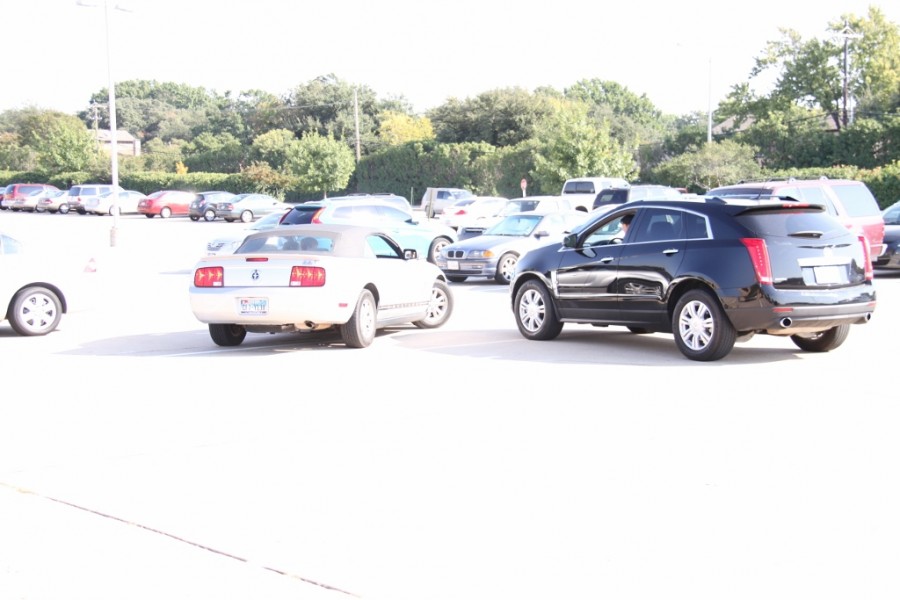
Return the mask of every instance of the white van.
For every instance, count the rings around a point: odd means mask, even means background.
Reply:
[[[626,188],[630,185],[625,179],[608,177],[584,177],[580,178],[574,178],[566,180],[562,189],[562,195],[571,198],[576,209],[586,212],[591,211],[596,197],[601,190],[609,188]]]

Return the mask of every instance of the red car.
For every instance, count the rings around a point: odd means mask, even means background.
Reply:
[[[148,218],[152,218],[158,215],[162,218],[168,218],[172,216],[188,216],[191,202],[196,198],[196,194],[192,192],[169,190],[163,190],[151,194],[140,201],[137,207],[138,213],[143,214]]]

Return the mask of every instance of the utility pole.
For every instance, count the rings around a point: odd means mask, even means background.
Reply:
[[[845,129],[850,122],[849,113],[849,40],[862,38],[862,35],[855,33],[845,22],[845,27],[838,33],[836,37],[843,39],[843,72],[842,95],[843,102],[842,113],[842,125]]]
[[[360,148],[359,118],[358,93],[356,87],[354,87],[354,110],[355,124],[356,158],[356,162],[359,163],[361,155]]]

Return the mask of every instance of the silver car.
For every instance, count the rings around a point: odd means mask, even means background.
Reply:
[[[519,257],[531,249],[553,241],[560,241],[564,234],[587,218],[587,213],[575,210],[544,213],[531,211],[510,214],[478,236],[466,239],[444,247],[436,263],[450,282],[460,283],[471,277],[483,277],[492,278],[499,283],[507,284],[512,280]]]
[[[280,212],[285,208],[285,204],[280,200],[267,194],[249,193],[235,196],[226,201],[216,203],[215,208],[216,217],[221,218],[228,222],[239,220],[244,223],[248,223],[260,217],[276,212]]]

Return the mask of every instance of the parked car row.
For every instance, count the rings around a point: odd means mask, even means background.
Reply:
[[[893,253],[882,259],[879,245],[892,238],[873,239],[866,194],[850,183],[821,180],[816,184],[793,182],[791,193],[748,191],[732,194],[723,189],[694,200],[627,200],[606,211],[587,213],[573,209],[538,208],[546,197],[507,201],[517,209],[480,234],[460,242],[456,231],[438,220],[412,217],[386,198],[368,197],[329,199],[296,205],[273,215],[253,231],[242,232],[198,261],[189,295],[195,316],[207,325],[214,344],[239,345],[250,332],[338,330],[347,347],[367,347],[379,328],[406,322],[423,328],[441,326],[449,316],[454,302],[448,282],[459,283],[470,277],[486,277],[508,285],[510,308],[518,329],[525,339],[545,341],[559,337],[566,323],[624,327],[634,334],[672,333],[677,349],[690,360],[715,361],[728,356],[735,344],[760,334],[789,338],[801,351],[826,352],[842,346],[852,326],[869,322],[876,308],[874,265],[898,266]],[[10,298],[5,316],[22,335],[38,335],[53,330],[67,304],[55,288],[26,282],[3,291]],[[16,240],[3,238],[0,256],[19,254]],[[900,202],[879,215],[880,223],[900,218]],[[819,202],[812,196],[799,199],[802,190],[818,188],[830,190]],[[239,220],[241,212],[230,212],[230,219]]]

